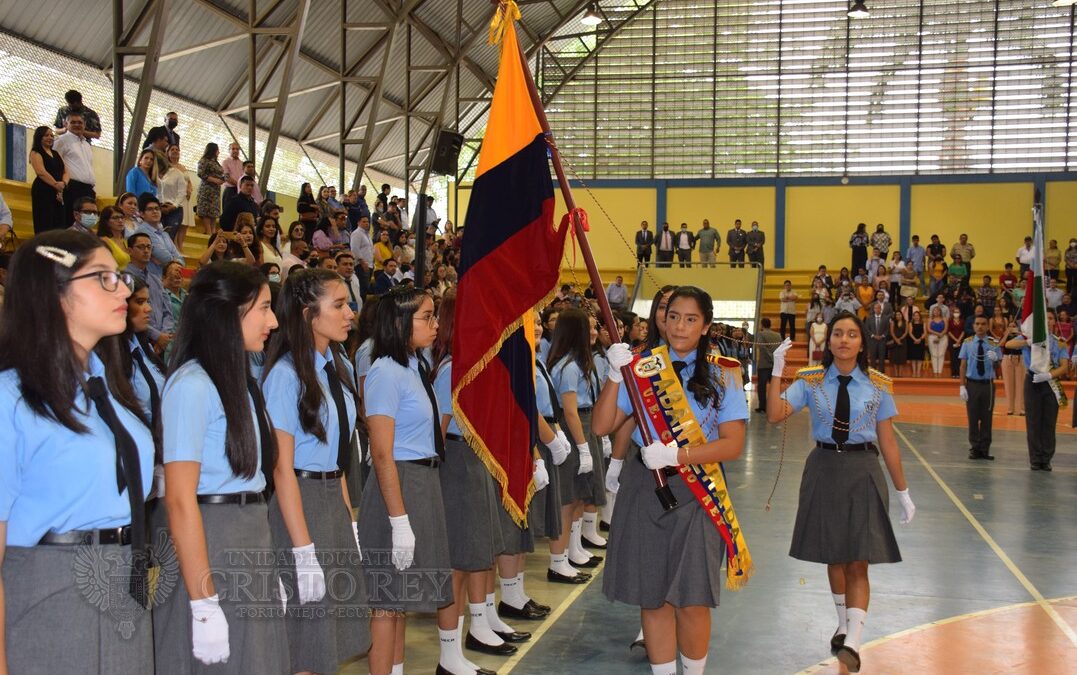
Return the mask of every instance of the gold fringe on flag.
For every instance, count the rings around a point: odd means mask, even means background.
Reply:
[[[513,0],[503,0],[499,5],[489,25],[489,44],[494,45],[501,42],[506,26],[506,20],[517,21],[521,19],[521,14],[516,2]]]

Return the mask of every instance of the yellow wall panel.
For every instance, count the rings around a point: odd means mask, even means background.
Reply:
[[[862,186],[804,186],[788,187],[786,191],[786,222],[785,267],[793,269],[813,269],[824,263],[834,272],[851,264],[851,251],[848,245],[849,238],[859,222],[866,222],[871,232],[882,222],[897,247],[899,238],[900,200],[900,189],[898,185]]]
[[[1047,239],[1058,239],[1059,247],[1065,250],[1071,237],[1077,237],[1077,180],[1068,182],[1048,182],[1046,192],[1045,235]]]
[[[702,228],[702,219],[709,219],[711,226],[721,232],[722,246],[717,260],[728,261],[728,248],[725,243],[725,235],[736,219],[740,217],[744,229],[749,231],[752,220],[758,221],[761,229],[766,235],[764,263],[766,268],[774,268],[775,224],[775,189],[771,187],[694,187],[690,188],[670,188],[667,193],[667,217],[672,231],[678,231],[682,222],[688,223],[690,230],[697,231]],[[692,256],[698,261],[698,253]]]
[[[1005,262],[1013,262],[1017,248],[1021,246],[1023,237],[1031,233],[1033,189],[1032,183],[991,183],[985,184],[912,185],[911,214],[912,234],[919,234],[922,244],[929,243],[931,234],[938,234],[942,243],[949,249],[962,232],[968,234],[969,240],[976,248],[976,256],[972,263],[973,270],[1001,270]]]

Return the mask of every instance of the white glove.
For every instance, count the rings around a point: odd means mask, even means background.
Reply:
[[[900,524],[907,525],[912,521],[915,515],[916,508],[909,494],[907,487],[904,491],[897,491],[900,504],[903,510],[903,514],[900,520]]]
[[[608,375],[608,379],[616,383],[623,383],[623,376],[621,372],[621,368],[630,364],[634,358],[628,344],[624,343],[615,343],[608,348],[606,353],[607,359],[610,364],[610,369]]]
[[[969,398],[967,387],[961,384],[959,392],[960,397],[963,402],[968,402]]]
[[[355,539],[357,550],[361,560],[361,548],[359,543],[358,530],[358,526],[357,522],[353,521],[352,524],[353,535]]]
[[[534,466],[533,477],[536,490],[541,490],[549,485],[549,474],[545,466],[544,460],[540,459],[534,459]]]
[[[619,476],[623,467],[624,460],[618,459],[611,459],[605,478],[605,487],[608,492],[615,494],[619,491]]]
[[[610,458],[612,454],[612,446],[611,442],[608,437],[604,436],[600,438],[601,440],[603,451],[603,458]]]
[[[577,450],[579,454],[580,462],[578,473],[580,475],[593,472],[593,462],[588,443],[584,443],[576,446]]]
[[[392,530],[392,549],[391,558],[394,565],[398,571],[404,571],[413,564],[416,541],[407,514],[389,518]]]
[[[230,655],[229,638],[229,627],[225,616],[219,605],[219,596],[215,594],[202,600],[190,600],[192,616],[192,632],[193,656],[201,662],[207,665],[227,662]]]
[[[679,465],[677,458],[679,447],[673,440],[666,444],[659,441],[655,441],[641,450],[644,462],[648,469],[655,470],[667,467],[675,467]]]
[[[551,458],[554,465],[558,466],[564,463],[567,458],[572,447],[563,430],[558,429],[555,438],[546,446],[550,449],[552,457]]]
[[[1033,383],[1042,383],[1052,381],[1053,377],[1050,372],[1045,373],[1035,372],[1033,375]]]
[[[296,571],[296,580],[299,603],[304,604],[321,600],[325,596],[326,588],[324,573],[317,559],[314,542],[304,546],[292,548]]]
[[[987,351],[986,356],[987,359],[993,362],[999,361],[1000,357],[1000,353],[995,349],[991,349]]]
[[[785,365],[786,355],[793,344],[791,339],[787,337],[775,350],[773,354],[773,359],[772,376],[781,376],[784,370]]]

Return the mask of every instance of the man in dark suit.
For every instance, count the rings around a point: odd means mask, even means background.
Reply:
[[[637,259],[638,264],[645,264],[650,262],[654,239],[654,234],[648,230],[648,221],[642,221],[640,230],[636,233],[635,240]]]
[[[865,326],[867,355],[871,367],[881,372],[885,372],[885,365],[887,350],[887,343],[890,333],[890,314],[884,311],[884,303],[877,302],[872,305],[872,311],[864,322]]]
[[[175,130],[178,124],[178,116],[176,112],[168,112],[165,117],[165,124],[161,126],[151,128],[147,134],[143,149],[148,148],[158,136],[162,136],[167,139],[168,143],[165,149],[169,146],[174,145],[179,145],[180,139],[180,135]]]
[[[390,258],[385,261],[383,270],[376,275],[373,288],[373,294],[377,296],[381,296],[387,293],[399,283],[395,278],[398,264],[395,259]]]

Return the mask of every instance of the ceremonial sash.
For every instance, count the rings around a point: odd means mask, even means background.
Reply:
[[[674,441],[681,447],[697,447],[705,445],[708,441],[688,402],[665,346],[659,346],[639,353],[632,362],[632,371],[642,399],[644,410],[655,430],[655,439],[665,443]],[[732,590],[740,590],[746,584],[753,571],[753,563],[742,531],[736,516],[721,463],[700,464],[677,466],[679,473],[726,543],[727,565],[726,587]],[[710,367],[704,362],[696,367]]]

